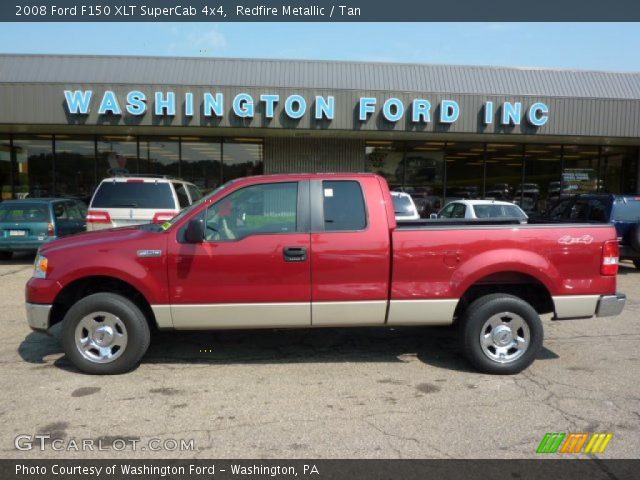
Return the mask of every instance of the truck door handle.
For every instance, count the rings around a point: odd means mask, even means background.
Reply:
[[[306,248],[302,247],[284,247],[283,252],[284,260],[288,262],[298,262],[305,261],[307,257],[307,252]]]

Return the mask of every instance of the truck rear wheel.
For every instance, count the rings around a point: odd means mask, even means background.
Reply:
[[[465,354],[472,365],[482,372],[493,374],[515,374],[528,367],[534,360],[542,347],[543,339],[543,326],[538,314],[530,304],[515,296],[506,294],[494,294],[481,297],[469,305],[462,318],[462,337]]]
[[[77,368],[83,372],[91,374],[119,374],[129,371],[137,366],[148,348],[150,341],[150,330],[145,316],[135,303],[120,295],[112,293],[96,293],[83,298],[73,305],[66,314],[63,321],[62,342],[66,355]]]

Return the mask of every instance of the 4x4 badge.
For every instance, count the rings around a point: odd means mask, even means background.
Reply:
[[[573,237],[569,235],[566,235],[558,239],[558,243],[563,245],[580,244],[591,244],[594,239],[591,235],[584,235],[577,237]]]

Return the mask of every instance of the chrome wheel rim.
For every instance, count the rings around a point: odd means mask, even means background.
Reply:
[[[483,351],[486,356],[493,361],[503,364],[514,362],[526,352],[530,343],[530,330],[525,320],[519,315],[512,312],[503,312],[491,316],[484,324],[480,333],[480,343]]]
[[[85,316],[80,321],[76,327],[75,334],[75,340],[76,346],[79,352],[85,359],[95,363],[108,363],[112,362],[121,356],[124,352],[126,348],[128,340],[126,328],[121,319],[112,313],[98,311]]]

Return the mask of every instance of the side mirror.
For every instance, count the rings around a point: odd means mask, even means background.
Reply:
[[[204,238],[204,222],[200,219],[191,219],[187,225],[184,237],[186,243],[190,243],[194,244],[203,242]]]
[[[431,213],[429,217],[431,219],[437,219],[438,217],[437,213]]]

